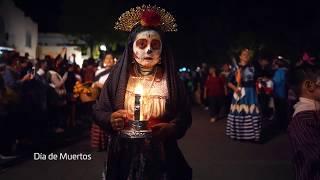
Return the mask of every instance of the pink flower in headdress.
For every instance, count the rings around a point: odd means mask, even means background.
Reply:
[[[154,10],[148,10],[144,11],[141,15],[141,25],[143,26],[152,27],[156,27],[160,25],[161,19],[160,15]]]
[[[310,56],[306,51],[303,55],[302,60],[302,62],[307,63],[313,65],[314,63],[315,58],[314,57],[310,57]]]

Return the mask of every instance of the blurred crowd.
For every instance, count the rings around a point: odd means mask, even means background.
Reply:
[[[9,51],[1,53],[0,66],[0,138],[0,159],[13,158],[24,152],[26,147],[32,151],[47,151],[50,136],[62,134],[77,127],[90,127],[92,122],[91,117],[91,106],[95,99],[89,97],[96,97],[99,90],[103,85],[107,77],[110,68],[114,63],[114,59],[112,54],[106,52],[104,60],[96,60],[92,58],[84,60],[82,67],[66,59],[63,52],[55,57],[46,56],[44,59],[29,59],[28,54],[24,56],[20,56],[18,52]],[[85,87],[80,89],[76,88],[76,84]],[[87,91],[79,91],[83,89]]]
[[[53,58],[49,56],[38,60],[29,59],[28,54],[21,56],[15,51],[2,52],[0,62],[0,159],[7,159],[14,158],[24,152],[27,146],[31,152],[48,151],[48,143],[52,135],[62,134],[76,127],[83,126],[91,129],[91,146],[99,151],[106,149],[107,134],[97,125],[92,120],[92,107],[108,77],[113,66],[116,62],[114,56],[110,53],[106,53],[99,61],[91,58],[84,61],[82,67],[68,60],[61,54]],[[239,99],[254,98],[255,102],[248,101],[248,105],[254,105],[259,107],[258,137],[260,142],[288,129],[294,151],[298,152],[294,158],[299,158],[300,148],[306,148],[304,141],[294,141],[303,137],[306,142],[315,143],[319,140],[314,141],[303,134],[296,138],[300,131],[313,132],[312,137],[315,137],[318,132],[318,127],[308,130],[312,126],[299,124],[301,118],[294,106],[297,102],[302,108],[301,112],[305,112],[305,108],[314,106],[313,98],[316,102],[319,97],[316,90],[319,85],[319,68],[314,68],[315,59],[307,53],[303,54],[296,64],[281,56],[261,56],[254,58],[249,57],[248,50],[244,50],[238,57],[232,59],[232,63],[218,64],[209,64],[203,63],[198,67],[191,69],[185,67],[180,69],[178,73],[186,88],[190,102],[194,105],[199,105],[207,111],[211,119],[207,120],[211,123],[227,118],[227,135],[247,124],[241,122],[239,126],[228,126],[234,116],[230,116],[233,106]],[[241,96],[242,90],[232,86],[237,83],[246,88],[250,87],[254,92],[252,96]],[[251,110],[245,110],[246,113],[239,114],[236,118],[250,117],[250,121],[254,119]],[[303,98],[303,91],[312,102],[309,106]],[[246,132],[229,137],[234,138],[247,136]],[[313,147],[302,151],[309,154]],[[256,126],[244,128],[256,130]],[[247,62],[240,69],[241,62]],[[293,114],[296,120],[291,123]],[[300,68],[300,73],[293,73]],[[241,72],[240,76],[238,78],[237,72]],[[301,164],[295,163],[298,168]],[[250,79],[250,84],[245,80]],[[311,109],[316,111],[318,107]],[[310,83],[316,84],[311,87]]]
[[[209,122],[213,123],[223,118],[226,118],[226,134],[230,139],[245,141],[255,143],[264,143],[280,133],[287,133],[291,147],[292,161],[295,173],[297,179],[301,180],[320,179],[320,170],[319,166],[320,158],[320,91],[320,60],[305,51],[295,63],[281,56],[274,56],[260,55],[256,58],[252,56],[252,52],[248,49],[242,49],[236,57],[232,59],[232,64],[225,64],[218,66],[215,64],[208,66],[204,64],[195,71],[188,71],[186,67],[180,74],[182,79],[188,89],[190,100],[208,110],[210,118]]]
[[[291,63],[289,60],[281,56],[275,56],[263,55],[250,59],[249,65],[254,68],[254,82],[258,101],[261,112],[262,133],[273,134],[273,136],[277,132],[286,130],[293,112],[293,106],[299,100],[290,82],[291,80],[291,70],[305,62],[308,55],[307,53],[295,64]],[[193,70],[186,68],[180,70],[180,77],[184,82],[189,94],[190,100],[195,105],[201,105],[206,111],[207,109],[210,116],[209,122],[213,123],[219,120],[227,117],[230,111],[230,107],[234,94],[234,90],[228,86],[232,78],[232,74],[234,74],[237,69],[239,57],[236,57],[231,63],[219,64],[212,63],[212,64],[203,63],[198,67],[193,69]]]

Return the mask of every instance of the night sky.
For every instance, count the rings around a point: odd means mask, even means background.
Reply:
[[[119,32],[113,31],[113,26],[118,17],[124,12],[132,7],[143,4],[155,4],[164,8],[175,16],[178,24],[179,33],[168,33],[168,37],[175,52],[175,57],[180,64],[196,64],[205,61],[209,63],[221,63],[228,60],[231,51],[240,47],[260,47],[257,54],[269,54],[273,55],[280,54],[286,56],[292,60],[296,60],[301,52],[307,50],[316,55],[320,54],[315,51],[319,48],[320,33],[320,15],[319,6],[317,2],[302,1],[298,2],[290,1],[244,1],[226,0],[207,2],[199,0],[195,1],[161,0],[157,1],[117,0],[110,1],[106,0],[92,0],[84,2],[80,1],[62,0],[15,0],[16,4],[22,9],[38,23],[40,32],[86,33],[94,35],[96,39],[108,37],[110,38],[119,36]],[[126,37],[126,34],[120,33],[120,37]]]

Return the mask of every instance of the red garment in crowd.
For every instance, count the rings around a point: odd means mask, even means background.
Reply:
[[[84,69],[83,70],[83,82],[94,82],[95,74],[96,69],[93,67],[88,67]]]
[[[99,150],[105,150],[106,148],[107,142],[106,142],[108,137],[107,136],[104,130],[97,125],[98,124],[92,123],[91,132],[91,147],[96,149]]]
[[[223,96],[225,95],[224,84],[225,86],[225,81],[223,77],[214,77],[210,75],[209,75],[207,79],[205,84],[207,96]]]
[[[272,95],[273,91],[273,86],[272,82],[270,82],[272,83],[268,82],[272,80],[258,80],[256,83],[256,88],[258,93],[264,93],[268,95]]]

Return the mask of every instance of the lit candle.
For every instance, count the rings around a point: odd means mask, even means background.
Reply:
[[[136,86],[135,91],[135,97],[134,112],[134,120],[140,120],[144,119],[142,117],[142,112],[144,112],[140,110],[142,109],[141,107],[143,88],[141,85],[137,85],[139,86]]]

